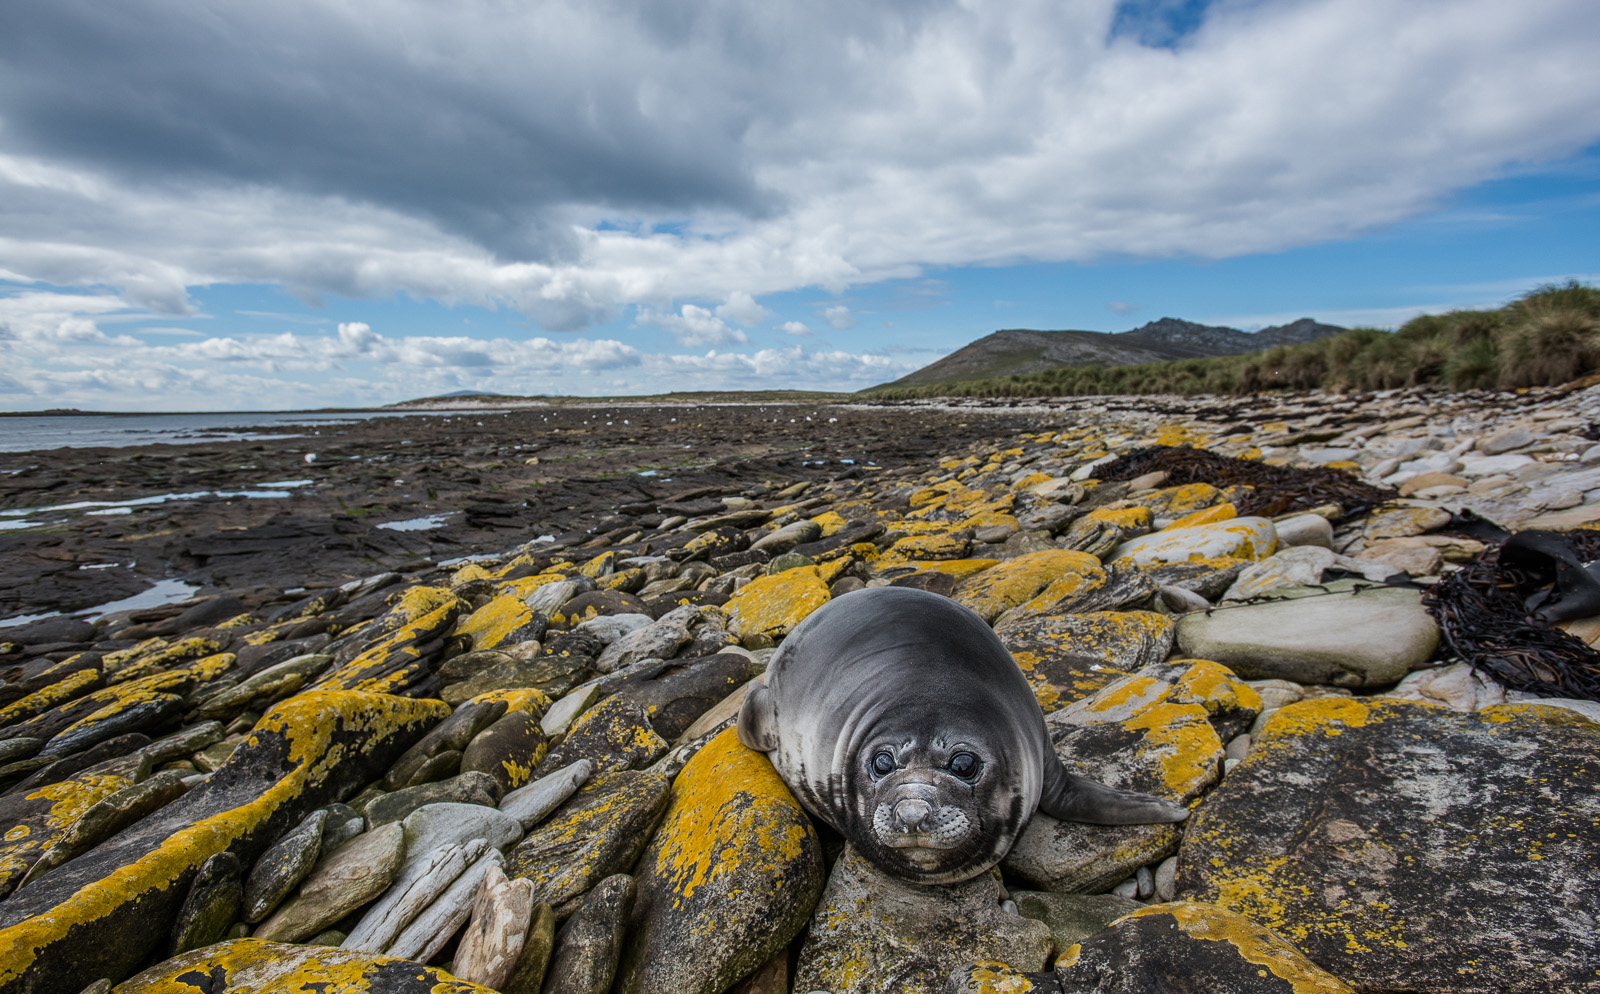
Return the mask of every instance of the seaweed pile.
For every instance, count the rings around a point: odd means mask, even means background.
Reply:
[[[1342,510],[1342,521],[1398,496],[1392,489],[1367,483],[1342,470],[1326,467],[1294,467],[1223,455],[1191,447],[1157,445],[1134,450],[1099,468],[1096,476],[1107,481],[1127,481],[1152,472],[1166,472],[1166,485],[1206,483],[1222,488],[1239,485],[1255,488],[1251,494],[1233,502],[1241,515],[1275,516],[1336,503]]]

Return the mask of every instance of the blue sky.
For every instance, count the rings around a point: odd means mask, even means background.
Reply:
[[[343,6],[300,0],[268,5],[132,1],[120,6],[27,0],[0,10],[0,409],[217,410],[369,405],[458,390],[591,395],[719,388],[857,389],[902,375],[1000,327],[1127,330],[1167,315],[1251,329],[1308,316],[1335,324],[1393,327],[1421,311],[1496,305],[1544,281],[1600,279],[1600,7],[1578,0],[1383,2],[1376,0],[1081,0],[984,8],[958,4],[531,3],[521,7],[377,0],[359,21]]]

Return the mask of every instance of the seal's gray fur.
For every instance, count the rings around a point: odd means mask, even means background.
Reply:
[[[765,687],[758,685],[747,695],[738,719],[738,736],[748,747],[768,753],[780,775],[809,811],[848,838],[868,860],[898,878],[927,885],[970,879],[996,864],[1010,849],[1037,808],[1060,819],[1106,824],[1180,821],[1188,814],[1185,808],[1149,795],[1110,788],[1067,772],[1052,749],[1041,710],[1025,678],[988,625],[974,613],[945,596],[911,588],[883,587],[856,591],[827,603],[798,626],[770,661]]]

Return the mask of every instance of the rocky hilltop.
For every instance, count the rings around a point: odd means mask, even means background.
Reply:
[[[51,617],[0,634],[0,992],[338,991],[681,992],[1099,991],[1600,991],[1600,762],[1600,669],[1594,618],[1542,624],[1573,577],[1509,556],[1506,532],[1548,529],[1586,562],[1600,549],[1600,389],[1493,394],[1066,402],[1030,408],[877,408],[880,423],[972,425],[935,456],[881,464],[781,465],[630,499],[607,492],[565,529],[530,524],[495,553],[443,567],[426,560],[340,582],[226,592],[95,621]],[[828,600],[890,583],[949,595],[991,624],[1033,689],[1061,760],[1092,778],[1189,806],[1183,825],[1092,826],[1037,816],[995,873],[950,886],[914,887],[887,879],[799,806],[764,756],[741,747],[730,726],[742,699],[793,627]]]
[[[1115,333],[1074,330],[1045,331],[1022,329],[999,330],[883,387],[901,387],[1037,373],[1068,366],[1119,366],[1174,360],[1246,354],[1280,345],[1301,344],[1344,332],[1345,328],[1323,324],[1309,318],[1248,333],[1230,327],[1204,325],[1167,316],[1127,332]]]

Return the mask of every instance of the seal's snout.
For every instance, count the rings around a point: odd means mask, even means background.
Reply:
[[[908,798],[899,801],[894,807],[894,827],[898,832],[922,832],[934,813],[934,806],[927,801],[920,798]]]

